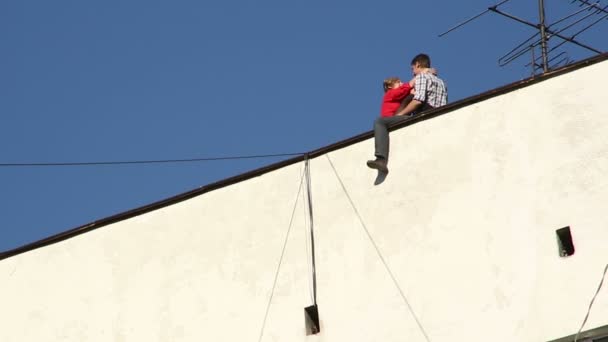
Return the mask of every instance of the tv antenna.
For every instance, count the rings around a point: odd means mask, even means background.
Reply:
[[[532,75],[536,74],[536,70],[542,68],[543,73],[563,64],[569,64],[571,61],[566,52],[562,52],[552,57],[549,54],[566,43],[570,43],[597,54],[604,53],[599,50],[575,39],[578,35],[592,27],[608,17],[608,5],[602,6],[600,0],[571,0],[571,4],[577,3],[580,9],[548,25],[546,24],[544,0],[538,0],[539,22],[535,24],[505,12],[497,8],[511,0],[503,0],[480,13],[458,24],[438,36],[441,37],[465,25],[487,13],[493,12],[517,22],[538,29],[536,33],[498,59],[499,66],[503,67],[531,51],[532,60],[527,66],[532,66]],[[554,36],[562,41],[549,49],[548,42]],[[565,30],[580,28],[580,24],[586,26],[573,33],[566,33]],[[536,56],[534,51],[540,47],[540,57]],[[559,29],[556,25],[565,25]]]

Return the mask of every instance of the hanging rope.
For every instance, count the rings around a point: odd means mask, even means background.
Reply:
[[[316,305],[317,303],[317,297],[316,274],[315,251],[314,228],[313,214],[311,182],[310,167],[310,160],[308,154],[306,157],[305,165],[306,187],[308,203],[309,223],[310,223],[311,249],[312,270],[313,294],[313,304]]]
[[[383,256],[379,248],[374,240],[371,235],[368,229],[347,190],[339,175],[330,158],[328,154],[325,154],[342,188],[362,226],[366,234],[376,251],[379,257],[392,280],[394,284],[398,290],[402,298],[408,309],[418,326],[426,341],[431,342],[426,332],[414,311],[391,270]]]
[[[303,226],[305,239],[304,238],[307,267],[307,271],[308,289],[310,297],[310,301],[314,303],[313,287],[312,272],[310,245],[308,216],[307,207],[308,206],[304,205],[302,207],[303,212],[304,224]],[[306,203],[306,194],[302,191],[302,203]]]
[[[275,290],[277,282],[285,252],[287,244],[291,230],[294,217],[302,186],[304,175],[301,176],[295,202],[294,203],[288,228],[283,245],[281,253],[275,274],[273,283],[269,299],[267,305],[259,337],[258,342],[262,340],[269,311]]]

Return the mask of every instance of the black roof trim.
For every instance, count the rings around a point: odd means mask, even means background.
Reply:
[[[373,137],[373,132],[369,131],[358,135],[312,151],[308,153],[263,167],[200,187],[196,189],[137,208],[95,221],[20,247],[0,253],[0,260],[63,241],[113,223],[121,221],[177,203],[203,194],[224,187],[256,177],[295,163],[303,161],[307,158],[315,158],[336,150],[349,146]],[[608,59],[608,53],[604,53],[563,67],[539,76],[532,77],[503,86],[477,95],[472,96],[436,109],[425,112],[418,116],[394,125],[389,128],[392,130],[401,128],[451,112],[457,109],[541,82],[546,80]]]

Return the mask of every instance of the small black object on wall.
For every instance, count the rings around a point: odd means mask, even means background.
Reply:
[[[320,328],[318,306],[315,304],[311,306],[305,307],[305,317],[306,335],[311,335],[316,334],[320,332]]]
[[[575,253],[575,249],[572,238],[571,231],[569,226],[563,228],[557,229],[556,232],[558,242],[559,254],[561,257],[565,257],[573,255]]]

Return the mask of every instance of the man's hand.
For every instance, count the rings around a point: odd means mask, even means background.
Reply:
[[[419,107],[422,105],[422,102],[421,102],[417,100],[412,100],[407,106],[395,114],[395,116],[399,116],[408,115],[412,113]]]

